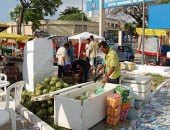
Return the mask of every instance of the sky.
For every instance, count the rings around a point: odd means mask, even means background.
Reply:
[[[0,0],[0,12],[1,16],[0,19],[0,23],[10,22],[11,21],[10,18],[10,12],[15,8],[18,3],[19,5],[19,0]],[[81,11],[82,7],[82,0],[62,0],[63,2],[63,3],[58,9],[56,13],[53,17],[45,17],[48,19],[57,19],[60,13],[61,12],[66,8],[68,7],[66,6],[71,6],[78,7]],[[86,8],[86,4],[85,6],[86,0],[83,0],[83,9],[84,13],[86,13],[87,15]]]
[[[1,15],[0,19],[0,23],[10,22],[11,21],[10,18],[10,12],[15,8],[17,4],[21,4],[19,2],[19,0],[0,0],[0,13]],[[60,12],[65,11],[63,10],[67,8],[67,6],[71,6],[72,8],[72,6],[77,7],[81,10],[82,10],[82,0],[62,0],[63,2],[63,3],[58,9],[55,15],[53,17],[49,16],[44,18],[47,19],[54,19],[54,20],[58,18],[60,13]],[[130,18],[121,14],[119,15],[118,13],[118,16],[113,16],[115,17],[110,16],[113,18],[119,19],[123,19],[129,22],[135,21],[130,17]],[[83,12],[87,14],[88,16],[88,12],[86,10],[86,1],[88,0],[83,0]],[[95,11],[95,16],[99,16],[99,11]]]

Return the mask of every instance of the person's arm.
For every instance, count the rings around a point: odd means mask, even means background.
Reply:
[[[106,83],[107,82],[110,75],[114,72],[115,68],[113,65],[108,71],[105,76],[101,81],[102,83]]]
[[[64,51],[63,49],[62,57],[63,63],[66,64],[65,62],[65,58],[67,58],[67,53],[66,48]]]
[[[105,64],[101,64],[98,69],[98,72],[100,72],[100,70],[105,68]],[[101,71],[103,72],[103,70]],[[104,74],[105,73],[103,73],[103,74]]]
[[[62,57],[63,62],[65,65],[65,57]]]
[[[92,51],[92,43],[91,41],[88,47],[89,51],[89,58]]]

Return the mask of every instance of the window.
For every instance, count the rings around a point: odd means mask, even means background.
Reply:
[[[111,23],[111,27],[114,27],[114,23]]]
[[[76,25],[75,28],[75,33],[79,33],[83,32],[87,31],[87,25],[83,25],[83,31],[82,30],[82,25]]]
[[[12,33],[17,33],[17,26],[12,26]]]

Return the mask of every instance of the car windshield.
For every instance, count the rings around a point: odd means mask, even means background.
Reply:
[[[51,35],[47,32],[40,32],[40,36],[47,37]]]

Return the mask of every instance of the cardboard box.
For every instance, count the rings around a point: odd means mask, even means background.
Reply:
[[[97,89],[99,85],[99,83],[92,83],[92,84],[85,86],[81,88],[78,88],[62,94],[60,95],[55,95],[54,98],[54,123],[58,125],[69,129],[78,130],[86,130],[90,128],[102,120],[106,117],[106,112],[107,108],[106,103],[107,96],[113,93],[114,93],[114,88],[119,84],[114,84],[106,83],[104,88],[105,90],[105,92],[103,92],[98,95],[94,95],[91,97],[83,101],[75,99],[78,96],[82,95],[84,92],[89,91],[93,91]]]
[[[128,62],[127,61],[123,62],[120,62],[120,69],[123,70],[135,70],[136,64],[132,62]]]

